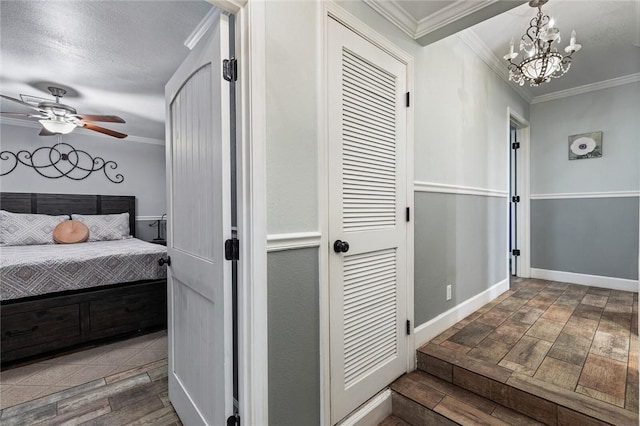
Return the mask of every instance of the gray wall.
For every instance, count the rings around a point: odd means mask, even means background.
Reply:
[[[532,105],[530,122],[531,126],[531,194],[545,194],[640,190],[640,107],[640,82],[611,88]],[[603,154],[601,158],[582,160],[568,160],[568,136],[594,131],[603,131]]]
[[[533,268],[619,278],[638,279],[638,197],[624,198],[535,199],[535,195],[600,192],[636,191],[640,189],[640,83],[634,83],[533,105],[531,111],[531,191],[534,198],[531,203],[531,264]],[[603,157],[583,160],[568,160],[568,136],[593,131],[603,131]]]
[[[531,263],[534,268],[637,280],[638,272],[639,197],[619,198],[563,199],[531,200],[531,232],[532,236]]]
[[[312,426],[320,423],[320,398],[319,295],[318,270],[318,249],[303,249],[268,253],[268,338],[269,425],[280,426]]]
[[[44,178],[30,168],[20,165],[11,173],[0,178],[0,190],[7,192],[26,192],[125,195],[136,195],[136,212],[138,216],[160,216],[166,212],[165,182],[165,146],[116,139],[99,135],[95,136],[86,130],[79,129],[72,133],[62,136],[62,142],[87,152],[94,157],[99,156],[107,161],[112,160],[119,166],[114,171],[124,176],[124,181],[119,184],[112,183],[100,172],[95,172],[84,180],[76,181],[67,178],[51,179]],[[2,123],[0,127],[0,149],[15,152],[22,150],[32,151],[38,147],[55,145],[57,137],[39,137],[37,128],[17,126]],[[137,234],[144,239],[151,239],[155,237],[155,228],[148,228],[148,222],[139,222],[137,226]],[[1,168],[5,171],[5,163]]]
[[[507,278],[506,263],[507,249],[506,242],[507,198],[416,192],[415,197],[415,288],[414,293],[415,324],[422,324]],[[452,300],[446,301],[446,284],[452,284]]]

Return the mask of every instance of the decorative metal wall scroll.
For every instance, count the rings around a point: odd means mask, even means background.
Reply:
[[[8,171],[0,173],[0,176],[4,176],[14,171],[19,164],[32,168],[41,176],[51,179],[56,179],[64,177],[74,180],[83,180],[94,172],[102,171],[108,180],[118,184],[123,182],[124,178],[122,174],[113,171],[119,166],[115,161],[106,161],[101,157],[94,157],[85,151],[76,149],[67,143],[59,142],[51,147],[40,147],[31,152],[23,149],[17,152],[5,151],[0,152],[0,164],[7,165]]]

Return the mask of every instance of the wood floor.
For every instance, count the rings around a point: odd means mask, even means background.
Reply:
[[[177,425],[181,424],[168,399],[167,383],[166,332],[161,332],[87,350],[4,371],[0,376],[0,425],[59,425],[63,424],[86,425]]]
[[[565,408],[570,408],[572,413],[585,414],[589,418],[621,424],[638,424],[638,295],[635,293],[546,281],[518,279],[512,283],[511,289],[498,298],[455,325],[418,350],[418,364],[420,369],[450,383],[454,383],[507,406],[515,405],[514,399],[520,398],[524,404],[525,395],[538,395],[538,399],[529,398],[532,411],[540,411],[538,420],[554,425]]]

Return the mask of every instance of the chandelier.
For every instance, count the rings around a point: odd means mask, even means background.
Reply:
[[[537,15],[531,19],[529,28],[521,38],[519,49],[525,56],[519,64],[513,61],[520,54],[514,51],[514,39],[510,43],[510,52],[502,58],[508,61],[509,80],[523,86],[527,80],[531,86],[538,86],[549,81],[553,78],[559,78],[569,70],[572,59],[572,54],[580,50],[582,46],[576,43],[576,34],[574,29],[571,34],[570,44],[564,48],[566,55],[560,54],[553,45],[555,43],[559,44],[561,40],[559,28],[554,27],[554,20],[542,12],[542,6],[549,0],[529,0],[529,7],[538,8]]]

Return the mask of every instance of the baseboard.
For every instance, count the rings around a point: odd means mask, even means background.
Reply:
[[[531,268],[531,277],[534,278],[561,282],[598,287],[615,290],[620,290],[634,292],[638,293],[638,280],[623,279],[619,278],[591,275],[559,271],[548,270],[535,268]]]
[[[391,390],[387,388],[369,400],[346,418],[340,422],[337,426],[377,426],[387,417],[392,414],[392,407]]]
[[[509,289],[509,279],[507,278],[475,296],[463,302],[451,309],[439,315],[435,318],[419,326],[414,329],[415,341],[415,348],[418,348],[458,322],[488,303]]]

